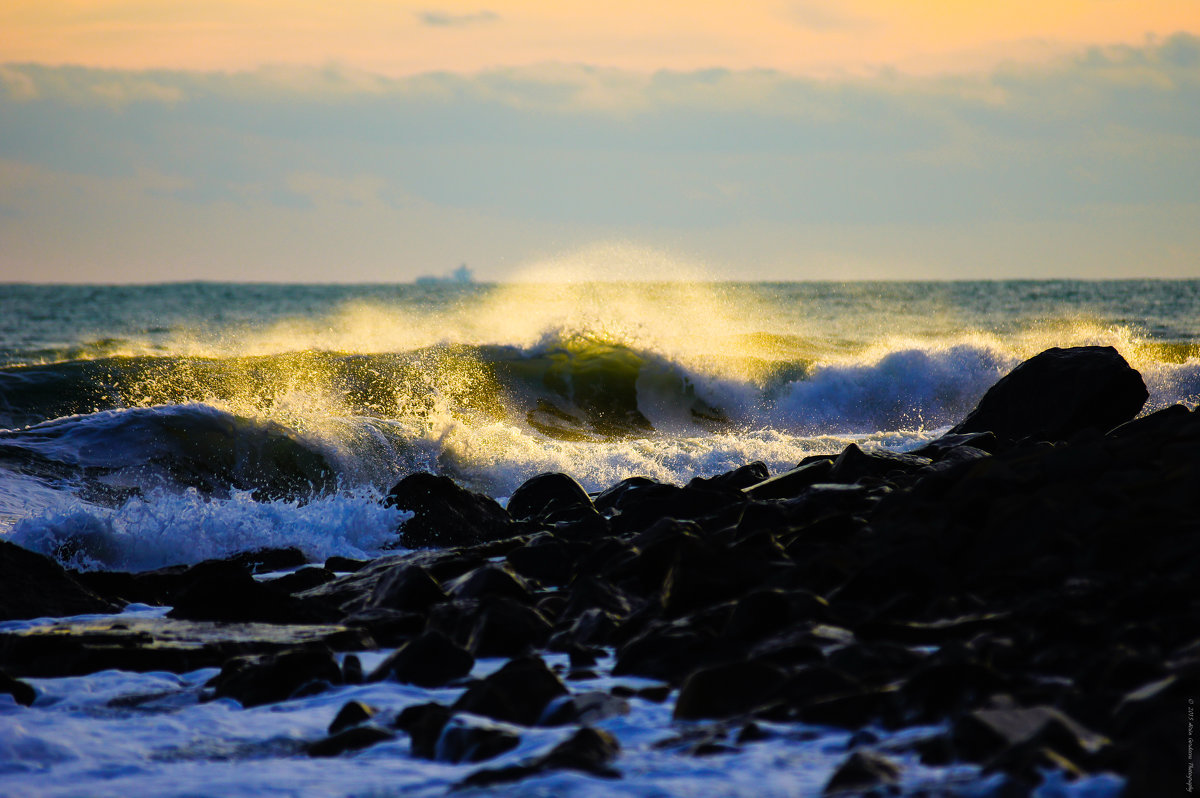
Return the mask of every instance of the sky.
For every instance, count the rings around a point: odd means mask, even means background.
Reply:
[[[272,0],[8,0],[0,6],[0,281],[142,282],[166,280],[403,281],[469,264],[481,280],[515,279],[557,268],[593,277],[703,275],[718,279],[936,279],[1038,277],[1200,277],[1200,0],[1013,0],[1003,3],[868,0],[718,3],[443,2]]]

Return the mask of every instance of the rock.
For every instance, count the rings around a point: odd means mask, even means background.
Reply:
[[[1113,347],[1088,346],[1063,349],[1053,347],[1022,363],[988,390],[973,411],[949,432],[956,434],[991,431],[1000,439],[1011,441],[1027,438],[1055,441],[1066,440],[1086,429],[1107,431],[1132,419],[1140,411],[1149,395],[1140,374],[1131,367]]]
[[[335,574],[323,567],[306,567],[276,579],[271,580],[270,585],[275,588],[289,594],[300,592],[326,583],[336,578]]]
[[[441,704],[431,702],[423,704],[409,706],[403,709],[396,718],[394,725],[410,735],[413,755],[422,758],[432,760],[437,758],[437,744],[443,729],[454,715],[453,710]]]
[[[371,682],[386,679],[428,687],[437,687],[468,675],[475,664],[471,654],[439,632],[429,631],[403,645],[376,668],[369,677]]]
[[[327,649],[296,649],[263,657],[237,657],[225,663],[220,672],[205,684],[212,689],[211,698],[230,697],[238,700],[245,708],[287,700],[303,688],[314,683],[330,686],[342,683],[342,673],[332,653]]]
[[[529,653],[544,646],[550,637],[553,627],[538,610],[505,597],[490,599],[486,602],[468,638],[467,647],[476,657],[514,657]]]
[[[70,577],[62,567],[50,559],[4,540],[0,540],[0,621],[116,612],[118,607],[86,588]]]
[[[830,480],[833,468],[832,460],[818,459],[742,489],[746,496],[756,501],[762,501],[793,498],[812,485]]]
[[[267,582],[256,582],[243,565],[228,561],[210,561],[193,566],[178,580],[183,585],[173,597],[174,605],[167,617],[184,620],[279,623],[327,623],[340,619],[340,614],[318,601],[293,597]]]
[[[508,515],[517,520],[531,520],[543,518],[553,513],[565,510],[591,509],[594,505],[586,492],[573,478],[561,473],[543,473],[528,480],[518,487],[511,496],[507,505]]]
[[[17,703],[23,706],[31,706],[36,698],[36,690],[28,683],[12,677],[4,671],[0,669],[0,694],[10,694]]]
[[[138,672],[161,671],[184,673],[201,668],[220,666],[235,656],[264,656],[302,647],[325,647],[338,650],[361,650],[375,645],[362,631],[335,625],[226,624],[118,616],[84,621],[63,620],[19,632],[0,633],[0,660],[11,673],[21,676],[54,677],[82,675],[108,669]]]
[[[417,565],[401,565],[388,570],[378,582],[369,601],[369,606],[406,611],[425,612],[434,604],[446,601],[447,597],[438,583],[425,569]]]
[[[327,570],[338,573],[352,573],[360,570],[367,565],[369,561],[349,558],[335,555],[327,559],[324,566]]]
[[[780,668],[764,663],[749,661],[724,664],[696,670],[685,679],[675,705],[673,716],[676,720],[693,720],[707,718],[726,718],[747,714],[775,698],[788,679]]]
[[[695,477],[686,484],[687,488],[729,492],[742,490],[761,483],[770,476],[766,464],[760,461],[755,461],[728,472],[708,478]]]
[[[528,603],[532,599],[530,588],[527,582],[502,565],[487,564],[473,570],[446,584],[447,593],[456,599],[476,599],[504,597],[520,602]]]
[[[308,559],[298,547],[287,547],[285,548],[263,548],[237,554],[223,561],[242,566],[254,574],[273,572],[302,567],[308,563]]]
[[[538,725],[547,706],[553,699],[567,694],[568,690],[559,678],[537,657],[522,657],[513,660],[491,675],[472,684],[453,705],[455,710],[469,712],[502,721],[528,726]]]
[[[310,757],[328,757],[337,756],[349,751],[360,750],[378,743],[394,739],[395,735],[385,729],[370,725],[360,725],[346,729],[314,743],[308,746],[307,752]]]
[[[565,586],[571,581],[574,563],[583,548],[583,544],[564,541],[546,532],[533,537],[528,544],[509,552],[506,559],[508,563],[516,573],[524,577],[534,579],[545,585]]]
[[[514,749],[520,744],[521,738],[514,730],[474,720],[468,720],[461,717],[454,717],[444,725],[436,745],[435,754],[437,760],[456,764],[466,762],[474,763],[488,760]]]
[[[860,793],[877,787],[893,785],[898,782],[901,770],[895,762],[875,752],[864,750],[860,750],[852,753],[841,763],[823,790],[823,795],[831,795],[849,793]]]
[[[359,701],[351,701],[344,704],[330,724],[328,731],[330,735],[334,735],[343,730],[363,723],[375,716],[377,710]]]
[[[1057,709],[1045,706],[1027,708],[997,709],[978,710],[965,714],[955,722],[951,737],[960,756],[970,761],[985,762],[1015,747],[1047,747],[1070,759],[1086,758],[1099,752],[1108,742],[1104,737],[1084,727]]]
[[[474,772],[457,784],[456,788],[482,787],[513,782],[555,769],[568,769],[577,770],[603,778],[619,778],[619,773],[608,765],[619,751],[619,745],[614,737],[606,731],[589,728],[581,728],[546,754],[524,764],[495,769],[482,769]]]
[[[917,455],[896,453],[883,450],[864,452],[854,443],[847,446],[834,462],[830,475],[831,481],[843,483],[853,483],[865,477],[881,478],[896,474],[906,475],[928,466],[932,463],[931,459]]]
[[[491,498],[460,487],[447,477],[421,472],[408,475],[394,486],[385,498],[385,506],[394,506],[401,510],[412,512],[414,516],[403,523],[401,529],[401,544],[408,548],[466,546],[504,538],[509,535],[511,519],[506,511]]]
[[[629,702],[622,698],[602,691],[590,691],[562,697],[553,701],[546,711],[543,725],[554,726],[573,724],[592,725],[608,718],[628,714],[630,710]]]

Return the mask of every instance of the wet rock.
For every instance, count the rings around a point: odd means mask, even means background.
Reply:
[[[525,603],[530,602],[532,597],[528,583],[503,565],[487,564],[473,570],[446,584],[447,593],[456,599],[477,599],[502,597]]]
[[[339,619],[341,614],[318,601],[293,597],[270,583],[255,581],[244,566],[228,561],[209,561],[190,568],[179,580],[183,586],[173,596],[174,605],[167,617],[184,620],[280,623],[329,623]]]
[[[439,632],[429,631],[406,643],[381,663],[370,675],[370,682],[386,679],[428,687],[437,687],[468,675],[474,665],[474,659],[470,653]]]
[[[0,694],[9,694],[19,704],[23,706],[30,706],[35,701],[37,693],[35,689],[27,683],[11,676],[0,669]]]
[[[545,585],[564,586],[569,583],[573,574],[573,565],[582,548],[582,544],[563,541],[549,534],[544,533],[535,537],[526,545],[511,551],[507,556],[507,562],[517,574],[527,578],[532,578]]]
[[[832,795],[862,792],[879,787],[897,784],[901,772],[899,766],[893,761],[875,752],[860,750],[852,753],[841,763],[823,790],[823,795]]]
[[[725,718],[746,714],[776,698],[788,679],[782,669],[766,663],[750,661],[724,664],[700,669],[690,674],[684,681],[675,705],[673,717],[678,720],[692,720],[706,718]]]
[[[632,639],[618,649],[613,675],[636,675],[659,680],[674,684],[680,684],[684,678],[699,666],[720,655],[720,648],[713,637],[698,630],[677,626],[663,628],[652,628]]]
[[[546,711],[543,724],[549,726],[555,726],[573,724],[592,725],[608,718],[628,714],[630,710],[628,702],[620,697],[600,691],[591,691],[562,697],[553,701]]]
[[[289,594],[293,594],[302,591],[324,584],[336,578],[334,573],[322,567],[305,567],[270,582],[271,586]]]
[[[689,488],[728,492],[739,491],[761,483],[769,478],[769,472],[766,465],[761,461],[755,461],[728,472],[708,478],[695,477],[685,485]]]
[[[441,704],[431,702],[423,704],[409,706],[403,709],[396,718],[394,725],[410,735],[413,755],[420,758],[432,760],[437,758],[437,745],[443,729],[454,715],[453,710]]]
[[[0,633],[0,660],[10,672],[18,676],[47,677],[74,676],[110,669],[138,672],[159,671],[183,673],[206,667],[217,667],[236,656],[268,655],[301,647],[325,647],[338,650],[360,650],[374,646],[374,642],[360,630],[334,625],[228,624],[119,616],[109,619],[82,621],[58,621],[19,632]]]
[[[551,636],[552,626],[538,610],[508,598],[500,597],[486,602],[468,638],[467,647],[476,657],[515,657],[543,647]]]
[[[1070,759],[1085,759],[1099,752],[1108,742],[1104,737],[1084,727],[1068,716],[1053,707],[1040,706],[1031,708],[988,709],[978,710],[965,714],[955,722],[952,733],[953,742],[960,756],[970,761],[985,762],[1016,747],[1046,747]]]
[[[344,704],[330,724],[328,731],[330,735],[334,735],[343,730],[366,722],[376,715],[376,709],[359,701],[351,701]]]
[[[72,579],[63,568],[50,559],[4,540],[0,540],[0,620],[10,620],[116,612],[119,608]]]
[[[364,680],[364,673],[360,658],[356,655],[352,654],[348,654],[343,659],[342,665],[343,679],[344,683],[350,685],[361,684]]]
[[[407,548],[465,546],[503,538],[509,535],[511,521],[507,512],[491,498],[461,488],[447,477],[422,472],[409,475],[392,488],[385,499],[385,504],[415,514],[401,526],[401,544]]]
[[[833,463],[828,459],[821,459],[800,465],[795,468],[754,484],[743,489],[747,497],[757,501],[764,501],[795,498],[812,485],[830,480],[832,475]]]
[[[1066,440],[1086,429],[1109,430],[1132,419],[1141,409],[1148,396],[1143,379],[1113,347],[1051,348],[1022,363],[988,390],[973,411],[950,431],[955,434],[990,431],[1007,441],[1029,438],[1054,441]]]
[[[488,760],[512,750],[520,744],[521,737],[515,730],[460,717],[454,717],[444,725],[435,748],[435,759],[451,763],[475,763]]]
[[[522,657],[513,660],[491,675],[472,684],[454,704],[454,709],[526,726],[538,725],[547,706],[553,699],[567,694],[568,690],[559,678],[537,657]]]
[[[222,561],[241,566],[255,574],[299,568],[309,563],[306,556],[298,547],[292,547],[278,548],[263,548],[237,554]]]
[[[349,558],[336,555],[328,558],[325,562],[324,567],[331,572],[342,573],[352,573],[360,570],[367,565],[369,561]]]
[[[342,683],[342,673],[332,653],[327,649],[297,649],[263,657],[237,657],[225,663],[220,672],[206,683],[206,687],[212,688],[211,698],[232,697],[245,707],[250,707],[287,700],[303,688],[315,684],[330,686]]]
[[[310,757],[331,757],[340,755],[351,751],[360,750],[382,742],[389,741],[395,738],[394,734],[387,730],[373,725],[360,725],[342,730],[308,746],[307,752]]]
[[[508,513],[516,520],[530,520],[543,518],[551,513],[582,508],[593,508],[591,499],[580,485],[572,478],[564,474],[551,472],[538,475],[526,481],[515,490],[509,500],[507,507]]]
[[[364,630],[375,642],[378,646],[388,647],[401,645],[420,634],[426,627],[427,618],[424,614],[417,612],[406,612],[376,607],[350,613],[344,617],[343,622],[346,626]]]
[[[611,767],[610,762],[619,754],[619,745],[614,737],[606,731],[590,728],[581,728],[546,754],[524,764],[495,769],[482,769],[471,774],[457,784],[457,788],[480,787],[514,782],[552,770],[563,769],[577,770],[603,778],[619,778],[620,774]]]
[[[399,565],[389,570],[379,579],[369,601],[369,606],[406,611],[425,612],[433,605],[447,600],[447,596],[438,583],[427,570],[417,565]]]
[[[933,461],[928,458],[916,455],[897,453],[881,450],[865,452],[853,443],[848,445],[833,463],[830,478],[833,482],[853,483],[865,477],[885,477],[896,474],[910,474],[930,465]]]

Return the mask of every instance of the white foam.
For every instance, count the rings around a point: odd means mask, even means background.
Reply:
[[[141,571],[178,563],[192,563],[265,547],[298,547],[312,560],[319,561],[333,555],[363,558],[378,555],[387,544],[396,542],[396,531],[405,514],[382,505],[377,494],[366,491],[319,498],[305,503],[279,501],[258,503],[248,493],[236,492],[228,499],[206,498],[193,489],[177,494],[159,490],[111,509],[65,498],[59,505],[18,521],[12,528],[10,540],[29,549],[57,556],[65,564],[74,568]]]

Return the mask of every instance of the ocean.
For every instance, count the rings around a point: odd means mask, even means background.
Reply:
[[[503,502],[525,479],[548,470],[566,472],[592,492],[634,475],[680,484],[760,460],[775,474],[809,455],[838,452],[849,443],[904,452],[937,436],[966,414],[991,384],[1022,360],[1052,346],[1113,345],[1141,372],[1151,395],[1146,410],[1200,399],[1200,281],[1057,281],[836,283],[608,282],[563,279],[499,284],[286,285],[190,283],[123,286],[0,285],[0,535],[76,569],[140,571],[266,547],[298,546],[314,562],[335,555],[365,558],[393,552],[402,515],[379,501],[400,477],[420,470],[439,472]],[[441,793],[456,776],[454,766],[410,761],[396,742],[332,765],[296,759],[285,741],[313,735],[348,697],[381,702],[428,700],[438,692],[382,683],[245,712],[229,701],[174,703],[145,712],[111,710],[113,695],[197,690],[209,674],[105,674],[33,681],[50,701],[37,719],[15,720],[18,707],[0,704],[0,793],[17,795],[192,794],[197,783],[219,795],[302,794],[316,783],[332,794]],[[621,787],[634,794],[792,795],[820,789],[845,744],[845,734],[795,735],[726,759],[686,760],[650,744],[669,722],[669,708],[647,705],[618,721],[631,772]],[[539,781],[523,794],[606,794],[578,773]],[[1118,785],[1100,778],[1070,785],[1071,794],[1112,794]],[[954,773],[913,765],[910,778],[953,778]],[[545,744],[540,733],[528,736],[514,758]],[[127,612],[155,615],[166,610],[135,606]]]

